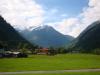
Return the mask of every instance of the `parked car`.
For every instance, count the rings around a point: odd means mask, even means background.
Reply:
[[[17,52],[5,51],[5,53],[0,53],[0,58],[13,58],[11,57],[18,58],[27,58],[29,56],[27,54],[19,52]]]

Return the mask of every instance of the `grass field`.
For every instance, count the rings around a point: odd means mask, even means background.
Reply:
[[[100,72],[68,72],[66,73],[49,73],[43,74],[45,73],[39,74],[12,74],[15,75],[100,75]],[[9,75],[9,74],[8,73],[8,75]],[[10,73],[10,75],[11,75],[11,74]]]
[[[75,69],[81,69],[96,68],[100,68],[100,56],[96,55],[88,54],[64,54],[62,55],[51,56],[41,55],[32,55],[28,57],[30,58],[8,58],[0,59],[0,72],[4,72],[17,71],[26,71],[41,70],[60,70]],[[57,75],[59,75],[58,73]]]

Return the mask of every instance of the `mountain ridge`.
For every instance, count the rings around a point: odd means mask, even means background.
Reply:
[[[30,44],[27,40],[18,33],[10,24],[5,21],[7,20],[3,20],[5,19],[1,16],[0,17],[0,43],[3,45],[7,44],[5,45],[8,46],[10,48],[16,48],[17,47],[19,43],[23,43],[24,44],[25,43]]]
[[[66,36],[57,31],[52,27],[47,25],[43,25],[45,26],[41,26],[34,29],[27,34],[23,34],[26,32],[24,31],[22,32],[23,36],[27,38],[28,40],[29,38],[29,40],[32,44],[32,40],[33,41],[37,44],[43,47],[51,47],[49,46],[55,47],[62,46],[70,42],[71,40],[72,42],[73,37],[66,35]]]
[[[97,21],[95,22],[90,25],[77,37],[69,46],[69,48],[73,49],[71,50],[76,50],[74,49],[78,50],[82,50],[84,52],[93,52],[93,50],[100,48],[99,44],[100,46],[100,38],[99,40],[100,36],[100,32],[99,34],[100,30],[100,21]]]

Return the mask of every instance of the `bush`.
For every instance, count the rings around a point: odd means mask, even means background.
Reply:
[[[21,57],[27,58],[29,56],[26,54],[20,53],[16,56],[19,58],[23,58]]]
[[[57,53],[56,49],[55,49],[52,47],[50,47],[48,53],[48,55],[56,55]]]
[[[95,49],[93,53],[99,55],[100,55],[100,49],[98,48],[99,49]]]
[[[21,50],[20,48],[20,52],[23,54],[28,54],[28,50],[26,48],[22,48]]]
[[[69,50],[63,47],[61,47],[57,49],[58,53],[61,54],[65,54],[69,52]]]

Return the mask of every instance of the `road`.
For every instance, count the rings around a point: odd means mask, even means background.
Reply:
[[[17,72],[0,72],[0,75],[7,75],[10,74],[8,75],[13,74],[35,74],[48,73],[58,73],[71,72],[100,72],[100,69],[81,69],[79,70],[61,70],[49,71],[29,71]]]

